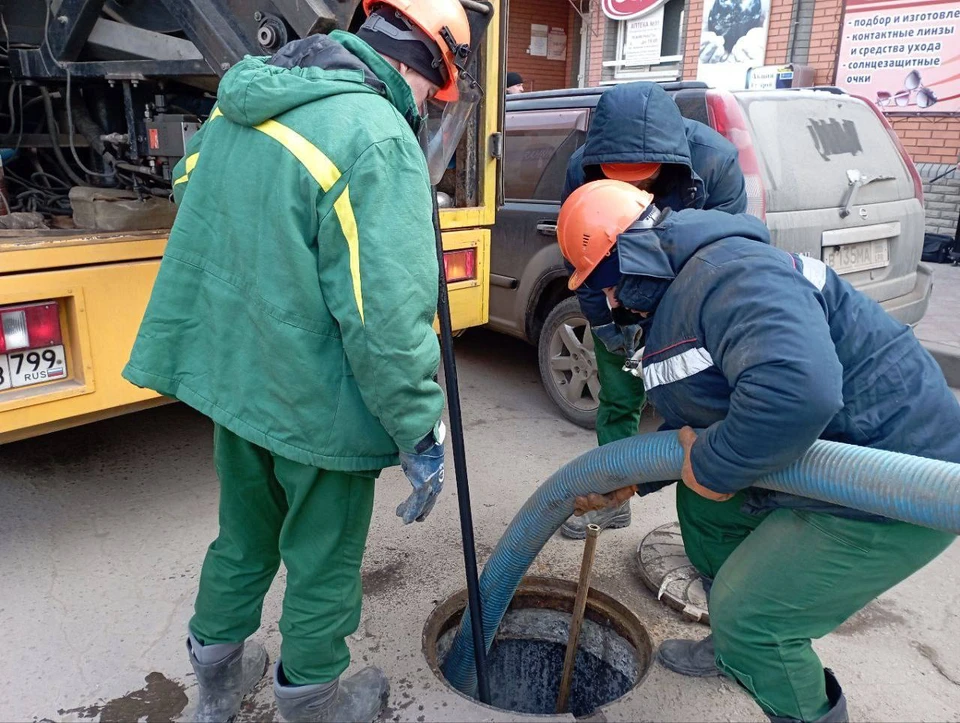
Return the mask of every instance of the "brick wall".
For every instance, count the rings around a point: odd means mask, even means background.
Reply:
[[[889,117],[890,122],[896,131],[906,149],[916,163],[940,163],[956,165],[960,151],[960,118],[950,117],[928,117],[907,116],[903,117]]]
[[[770,18],[768,30],[768,39],[765,58],[765,64],[780,64],[787,61],[788,47],[793,19],[793,0],[771,0]]]
[[[507,70],[520,73],[524,79],[526,90],[544,90],[568,87],[570,83],[569,65],[574,46],[574,27],[571,21],[571,8],[567,0],[524,0],[511,3],[508,26],[507,51]],[[532,56],[527,53],[530,43],[530,24],[545,24],[549,27],[563,27],[567,35],[567,61],[550,60],[542,56]]]
[[[837,53],[837,47],[843,11],[843,5],[841,0],[816,0],[814,8],[814,16],[811,30],[807,64],[813,66],[816,70],[816,83],[823,85],[832,85],[834,81]]]
[[[690,0],[687,5],[687,9],[685,13],[686,25],[686,41],[684,49],[683,80],[695,80],[697,74],[701,28],[703,19],[704,5],[703,0]]]
[[[919,163],[917,168],[924,182],[926,221],[926,231],[954,236],[957,230],[958,214],[960,207],[960,172],[955,169],[935,182],[930,182],[950,170],[950,165]]]

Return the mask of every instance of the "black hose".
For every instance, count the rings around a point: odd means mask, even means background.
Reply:
[[[464,559],[475,663],[476,667],[479,699],[487,705],[491,701],[487,667],[475,542],[465,451],[458,381],[453,344],[453,336],[447,283],[443,258],[443,245],[436,188],[431,188],[433,203],[433,221],[439,272],[439,286],[438,309],[442,356],[451,430],[450,436],[453,452]]]
[[[59,144],[59,134],[57,130],[52,104],[49,92],[45,86],[40,87],[42,95],[48,130],[52,143],[52,149],[57,161],[61,168],[74,184],[80,186],[87,186],[86,182],[71,169],[62,153]]]
[[[65,96],[67,115],[67,126],[69,145],[73,158],[79,167],[87,174],[92,177],[109,178],[113,179],[114,175],[112,172],[102,173],[87,168],[80,159],[75,146],[75,130],[72,109],[71,80],[71,73],[67,69],[66,74],[67,79]],[[94,140],[91,141],[91,145],[96,152],[103,156],[104,145],[99,136],[103,133],[98,127],[92,133]]]

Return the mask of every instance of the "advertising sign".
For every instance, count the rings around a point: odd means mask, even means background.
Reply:
[[[917,0],[906,5],[900,0],[848,0],[842,29],[835,84],[851,93],[864,96],[875,102],[885,113],[939,114],[960,112],[960,0]]]
[[[531,39],[528,51],[531,56],[537,56],[546,57],[548,48],[548,26],[543,24],[531,24]]]
[[[625,22],[624,62],[630,66],[652,65],[660,63],[663,32],[663,7],[659,6],[655,11],[641,17]]]
[[[780,69],[780,66],[762,66],[748,70],[747,81],[747,89],[752,90],[773,90],[777,88],[777,81]]]
[[[567,37],[564,28],[553,28],[549,29],[548,38],[547,52],[546,56],[548,60],[557,60],[562,61],[566,60]]]
[[[751,68],[764,65],[770,10],[770,0],[704,0],[704,10],[701,33],[697,79],[717,88],[732,90],[745,89],[747,81],[747,71]]]
[[[666,0],[602,0],[601,5],[604,15],[614,20],[628,20],[640,17],[661,7]]]

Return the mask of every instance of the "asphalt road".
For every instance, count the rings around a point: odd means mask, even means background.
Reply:
[[[183,641],[205,548],[216,534],[217,483],[211,459],[211,426],[204,418],[179,404],[0,448],[0,649],[0,720],[188,720],[196,689]],[[380,664],[394,681],[386,720],[409,721],[504,719],[508,716],[470,703],[435,678],[423,659],[421,638],[425,620],[440,600],[464,586],[453,475],[434,514],[425,524],[403,527],[393,513],[409,489],[398,469],[382,475],[364,568],[365,606],[362,627],[350,640],[356,665]],[[886,594],[815,646],[846,687],[854,720],[946,720],[960,717],[960,585],[960,546],[955,546],[915,577]],[[593,435],[561,419],[540,387],[533,350],[517,341],[475,330],[457,342],[479,552],[485,560],[516,510],[542,480],[566,461],[594,445]],[[670,490],[633,502],[634,526],[601,536],[593,585],[631,607],[646,624],[655,643],[670,636],[701,637],[707,630],[659,604],[637,579],[634,557],[637,544],[646,532],[674,518]],[[643,683],[604,711],[607,720],[765,720],[756,705],[729,680],[683,678],[654,665]],[[554,537],[535,563],[532,573],[576,580],[581,545]],[[259,637],[273,659],[279,651],[278,620],[283,577],[282,571],[267,599]],[[269,679],[265,678],[239,720],[270,720],[274,715]]]

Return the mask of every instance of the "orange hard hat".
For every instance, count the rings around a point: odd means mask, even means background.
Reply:
[[[610,179],[628,182],[633,182],[647,180],[656,174],[661,167],[661,163],[602,163],[601,167],[603,174]]]
[[[575,270],[567,284],[571,290],[576,290],[610,253],[620,235],[636,221],[653,201],[652,194],[638,189],[626,182],[606,179],[585,184],[574,191],[562,205],[558,218],[557,233],[561,252],[565,259],[573,265]]]
[[[458,82],[460,70],[470,54],[470,27],[466,13],[459,0],[363,0],[363,11],[368,15],[379,6],[387,6],[393,8],[414,24],[435,42],[440,51],[446,72],[446,82],[435,95],[436,99],[442,101],[456,101],[459,97]]]

